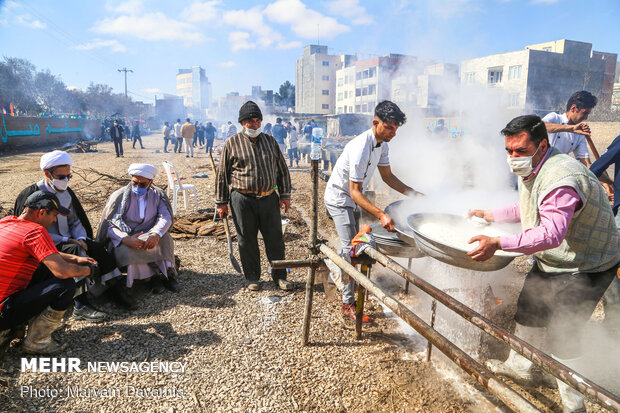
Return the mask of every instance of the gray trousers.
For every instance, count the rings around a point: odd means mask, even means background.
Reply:
[[[359,231],[360,212],[359,207],[340,207],[326,204],[326,209],[333,220],[339,237],[341,242],[341,255],[344,255],[349,249],[352,240]],[[355,303],[355,288],[357,284],[352,278],[343,288],[343,303],[350,304]]]
[[[257,282],[260,278],[260,254],[257,236],[260,229],[264,241],[266,253],[269,260],[282,260],[286,257],[282,231],[282,225],[279,204],[279,197],[275,192],[265,198],[258,198],[248,195],[242,194],[236,191],[232,191],[230,197],[230,204],[238,239],[239,252],[245,278],[250,282]],[[276,283],[278,279],[286,279],[286,269],[272,269],[272,278]]]

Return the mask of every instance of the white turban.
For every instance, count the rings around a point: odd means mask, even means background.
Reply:
[[[56,150],[51,152],[50,152],[43,155],[40,160],[40,166],[41,170],[46,170],[56,166],[63,165],[72,165],[73,161],[70,155],[64,151]]]
[[[157,169],[155,166],[148,164],[144,164],[134,163],[129,166],[128,170],[128,174],[140,176],[149,179],[153,179],[157,173]]]

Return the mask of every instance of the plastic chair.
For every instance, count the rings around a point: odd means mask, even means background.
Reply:
[[[177,200],[179,191],[183,192],[184,208],[187,209],[187,203],[188,191],[193,191],[189,195],[194,198],[195,204],[195,210],[198,211],[197,204],[197,191],[195,186],[190,184],[183,184],[173,164],[164,160],[163,165],[167,176],[168,182],[167,194],[169,198],[172,190],[173,195],[172,199],[173,213],[175,216],[177,212]],[[176,177],[176,183],[175,183],[175,175]]]

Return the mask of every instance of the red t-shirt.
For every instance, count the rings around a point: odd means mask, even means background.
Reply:
[[[38,264],[48,256],[58,252],[47,230],[39,224],[12,216],[8,216],[0,220],[0,302],[10,295],[27,287]]]

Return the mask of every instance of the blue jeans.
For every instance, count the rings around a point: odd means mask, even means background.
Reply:
[[[65,310],[73,304],[73,298],[76,288],[76,284],[73,278],[61,279],[55,277],[47,267],[41,263],[34,272],[30,282],[25,289],[12,294],[7,298],[0,312],[0,331],[13,328],[25,323],[31,318],[39,314],[49,306],[53,309],[59,311]]]
[[[341,242],[341,255],[344,255],[349,249],[352,240],[359,231],[359,227],[360,211],[358,207],[339,207],[326,204],[327,211],[333,220],[339,237]],[[343,303],[348,304],[355,303],[355,288],[357,284],[356,280],[350,279],[343,289]]]

